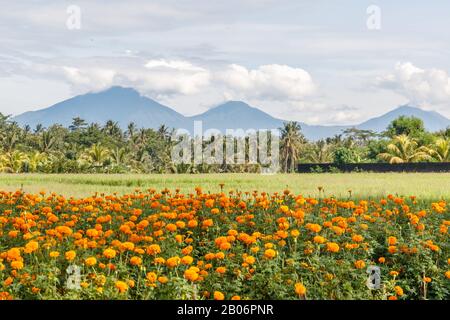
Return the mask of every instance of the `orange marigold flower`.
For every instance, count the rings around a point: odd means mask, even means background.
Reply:
[[[169,258],[166,261],[166,265],[171,268],[176,267],[180,262],[180,258],[177,256]]]
[[[393,236],[389,236],[391,237],[388,237],[388,244],[391,246],[393,246],[397,244],[397,238]]]
[[[216,272],[220,274],[224,274],[226,272],[226,268],[224,267],[218,267],[216,270]]]
[[[301,283],[296,283],[295,286],[295,293],[299,296],[303,296],[305,295],[307,290],[306,291],[306,287]]]
[[[115,286],[121,294],[122,293],[123,293],[127,291],[128,289],[128,284],[125,282],[121,281],[117,281],[115,282]]]
[[[365,267],[366,264],[365,263],[363,260],[356,260],[354,264],[357,269],[361,269]]]
[[[214,291],[213,298],[214,296],[214,300],[224,300],[225,298],[224,294],[219,291]]]
[[[254,264],[256,260],[253,256],[246,256],[244,260],[244,262],[250,265]]]
[[[137,256],[133,256],[130,260],[130,264],[134,266],[140,266],[142,264],[142,260],[141,258]]]
[[[37,241],[32,241],[28,242],[25,246],[25,248],[24,252],[27,253],[31,253],[35,251],[39,248],[39,245]]]
[[[337,252],[341,249],[340,248],[338,244],[333,242],[329,242],[328,244],[327,242],[327,251],[330,252],[336,253]]]
[[[264,253],[264,256],[269,259],[271,259],[275,257],[276,255],[276,251],[272,249],[266,249]]]
[[[151,283],[155,283],[157,280],[157,274],[154,272],[148,272],[146,275],[147,280]]]
[[[92,266],[96,265],[97,261],[98,260],[94,257],[90,257],[86,259],[85,260],[85,264],[88,266]]]
[[[192,264],[193,260],[193,257],[187,255],[187,256],[182,257],[181,259],[181,263],[185,265],[189,265]]]
[[[186,279],[190,281],[195,281],[199,278],[198,269],[194,269],[194,267],[192,267],[186,270],[185,269],[184,275],[185,279]]]
[[[24,266],[23,262],[20,260],[16,260],[11,262],[11,268],[17,270],[19,270],[23,268]]]
[[[153,244],[149,246],[148,245],[146,252],[148,253],[146,254],[155,255],[161,253],[161,249],[159,245],[157,244]]]
[[[111,259],[115,257],[116,255],[116,251],[114,249],[108,248],[103,251],[103,256],[109,259]]]
[[[65,254],[65,259],[69,261],[70,261],[74,260],[76,256],[76,252],[72,250],[68,251]]]
[[[318,236],[318,235],[313,238],[314,243],[321,244],[325,243],[326,241],[326,239],[324,237],[320,236]]]
[[[395,286],[394,289],[396,293],[397,296],[402,296],[404,293],[403,289],[399,286]]]

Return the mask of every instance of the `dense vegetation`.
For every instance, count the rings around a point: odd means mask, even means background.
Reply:
[[[398,197],[393,195],[369,200],[340,199],[321,195],[316,198],[304,197],[286,190],[272,194],[249,190],[212,193],[198,188],[188,193],[165,189],[160,192],[153,189],[118,195],[72,198],[46,193],[0,192],[0,299],[216,299],[301,299],[313,300],[372,299],[377,300],[450,299],[450,261],[448,241],[449,212],[446,201],[426,201],[417,197]],[[374,291],[367,288],[368,270],[379,267],[379,281],[370,278]]]
[[[57,173],[197,173],[220,172],[258,172],[261,168],[257,165],[246,164],[240,165],[209,165],[204,163],[199,165],[184,164],[174,165],[171,160],[171,150],[175,143],[172,139],[172,131],[163,124],[158,130],[138,128],[132,123],[123,131],[116,122],[108,121],[103,126],[95,123],[88,124],[82,119],[74,117],[72,125],[66,128],[56,124],[46,128],[39,125],[33,129],[28,126],[21,127],[6,116],[0,114],[0,171],[13,173],[26,172]],[[280,151],[280,161],[283,171],[293,172],[297,162],[322,163],[388,162],[393,163],[427,161],[436,161],[443,162],[450,161],[450,129],[434,133],[427,132],[421,120],[417,118],[399,117],[390,124],[386,131],[380,134],[365,130],[349,129],[336,136],[314,142],[306,140],[301,132],[301,127],[295,122],[286,122],[281,130]]]

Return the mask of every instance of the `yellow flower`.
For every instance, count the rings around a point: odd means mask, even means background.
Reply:
[[[333,242],[329,242],[328,244],[327,242],[327,250],[328,252],[332,252],[335,253],[339,251],[340,249],[338,244]]]
[[[115,286],[121,294],[122,293],[123,293],[127,291],[128,290],[128,286],[127,283],[126,283],[122,281],[117,281],[115,282]]]
[[[264,253],[264,256],[269,259],[271,259],[275,257],[276,255],[276,251],[272,249],[266,249]]]
[[[295,291],[298,296],[303,296],[306,294],[306,290],[307,291],[305,286],[301,283],[296,283],[295,286]]]
[[[158,282],[161,282],[159,283],[164,284],[168,282],[169,280],[168,278],[164,276],[160,276],[159,278],[158,276]]]
[[[252,256],[246,256],[246,259],[245,257],[244,262],[250,265],[254,264],[255,262],[255,258]]]
[[[146,275],[147,280],[151,283],[152,283],[156,282],[157,278],[157,274],[154,272],[148,272]]]
[[[16,269],[14,270],[19,270],[23,268],[24,266],[23,262],[19,260],[15,260],[17,261],[12,261],[11,264],[11,268]]]
[[[59,257],[60,253],[56,251],[51,251],[49,254],[49,255],[51,258],[55,258]]]
[[[169,258],[166,261],[166,265],[171,268],[176,267],[180,262],[180,258],[177,256]]]
[[[326,241],[326,239],[324,237],[320,236],[318,236],[318,235],[313,238],[314,243],[321,244],[325,243]]]
[[[151,255],[155,255],[160,253],[161,251],[161,250],[160,246],[156,244],[151,244],[153,245],[148,246],[146,251],[147,253],[147,254]]]
[[[130,259],[130,261],[131,265],[136,266],[138,266],[142,264],[142,259],[140,257],[134,256]]]
[[[24,252],[27,253],[31,253],[35,251],[39,248],[39,246],[38,242],[34,241],[32,241],[28,242],[25,246],[25,248]]]
[[[363,260],[357,260],[356,262],[355,260],[355,264],[354,262],[356,268],[359,269],[360,269],[364,268],[366,264],[365,263]]]
[[[181,263],[185,265],[189,265],[192,264],[193,260],[194,259],[190,256],[185,256],[181,258]]]
[[[76,255],[76,252],[72,250],[69,251],[68,250],[65,254],[65,257],[67,261],[71,261],[75,259]]]
[[[103,251],[103,254],[106,258],[111,259],[115,257],[116,255],[116,251],[114,249],[108,248]]]
[[[185,278],[190,281],[196,281],[199,277],[198,270],[199,272],[198,268],[194,267],[188,268],[190,269],[185,270],[184,275]]]
[[[97,261],[98,260],[94,257],[90,257],[86,259],[85,260],[85,264],[88,266],[92,266],[96,265]]]

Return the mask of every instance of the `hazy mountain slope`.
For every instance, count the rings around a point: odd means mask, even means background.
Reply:
[[[413,116],[422,119],[424,123],[426,129],[430,131],[436,131],[444,129],[450,125],[450,120],[438,113],[433,111],[428,111],[413,107],[407,106],[401,106],[383,115],[369,120],[358,125],[357,128],[362,129],[366,129],[375,131],[380,132],[385,130],[389,123],[400,116]]]
[[[131,122],[135,122],[138,127],[144,127],[157,128],[163,123],[171,127],[178,127],[182,125],[185,117],[175,111],[148,98],[142,96],[134,89],[118,87],[113,87],[109,89],[101,92],[82,95],[63,101],[47,108],[22,114],[13,119],[22,125],[27,124],[33,127],[40,123],[47,126],[57,123],[67,126],[71,124],[73,117],[79,117],[89,122],[96,122],[102,124],[109,120],[113,120],[119,122],[120,126],[124,128]]]
[[[203,131],[212,128],[218,129],[225,134],[225,129],[276,129],[282,126],[284,120],[278,119],[258,109],[240,101],[230,101],[215,107],[201,114],[190,117],[186,117],[170,108],[141,95],[132,88],[113,87],[105,91],[77,96],[41,110],[24,113],[13,118],[21,125],[29,124],[33,129],[39,123],[47,127],[56,123],[68,126],[74,117],[80,117],[89,123],[94,122],[102,124],[109,120],[117,121],[124,130],[129,122],[135,122],[138,127],[157,128],[162,124],[174,128],[183,128],[192,132],[194,121],[203,121]],[[423,120],[427,129],[432,131],[436,131],[450,126],[450,120],[436,112],[424,110],[408,106],[402,106],[379,117],[374,118],[358,125],[350,126],[330,126],[310,125],[300,122],[304,135],[311,141],[333,136],[340,133],[346,128],[355,127],[380,132],[385,130],[389,123],[400,115],[415,116]]]

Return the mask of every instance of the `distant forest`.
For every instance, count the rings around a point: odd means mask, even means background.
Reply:
[[[88,123],[79,118],[74,118],[71,125],[67,128],[60,125],[53,125],[47,128],[39,125],[34,128],[27,126],[21,127],[16,123],[0,113],[0,171],[10,173],[38,172],[43,173],[202,173],[225,172],[259,172],[262,166],[251,164],[232,165],[184,164],[175,165],[171,160],[171,151],[176,141],[172,141],[173,130],[163,125],[158,129],[138,128],[132,122],[123,131],[116,121],[108,121],[103,125]],[[418,118],[401,116],[390,123],[384,132],[380,133],[352,128],[332,137],[317,141],[309,141],[303,136],[301,126],[295,122],[285,122],[280,131],[280,164],[283,172],[294,172],[297,163],[333,163],[337,164],[350,163],[375,162],[403,163],[410,162],[450,162],[450,128],[437,132],[429,132],[425,130],[422,120]],[[204,148],[209,142],[203,142]]]

